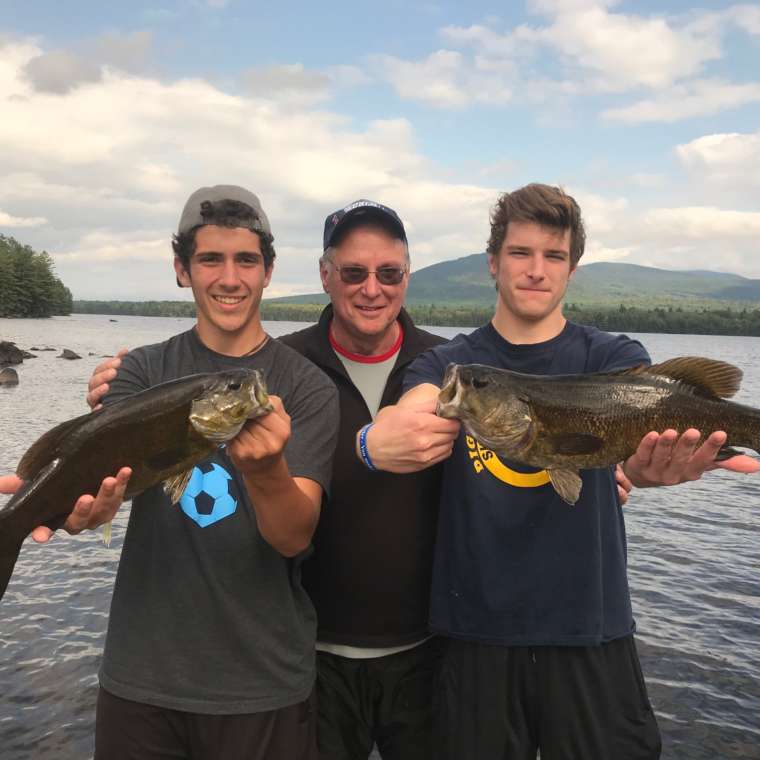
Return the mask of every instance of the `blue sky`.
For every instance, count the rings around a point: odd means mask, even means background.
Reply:
[[[238,0],[185,0],[161,3],[4,2],[0,16],[0,232],[52,253],[60,276],[78,298],[179,298],[171,268],[169,239],[186,196],[200,184],[239,182],[258,193],[272,221],[279,259],[268,295],[318,291],[317,261],[324,215],[362,196],[396,207],[408,227],[414,268],[483,250],[488,233],[488,210],[499,193],[535,180],[562,185],[581,202],[590,236],[584,261],[616,260],[675,269],[708,269],[760,276],[760,5],[737,3],[635,3],[604,0],[533,0],[523,3],[384,2],[255,4]]]

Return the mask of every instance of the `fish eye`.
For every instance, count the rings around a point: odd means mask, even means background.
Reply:
[[[472,384],[474,388],[479,389],[487,387],[489,383],[485,380],[473,378]]]
[[[241,388],[241,384],[239,383],[231,383],[228,385],[228,389],[233,391],[237,391]]]

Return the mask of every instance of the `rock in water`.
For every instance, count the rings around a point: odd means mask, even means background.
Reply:
[[[69,349],[63,349],[62,353],[56,358],[70,359],[69,360],[81,359],[82,357],[73,351]]]
[[[0,370],[0,386],[13,386],[18,385],[19,380],[17,371],[11,367],[7,367]]]

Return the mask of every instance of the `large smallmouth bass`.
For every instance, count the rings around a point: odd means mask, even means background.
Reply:
[[[263,379],[258,371],[242,368],[222,372],[191,375],[155,386],[106,407],[62,423],[41,436],[24,454],[17,468],[17,475],[27,482],[0,510],[0,599],[5,592],[23,541],[36,526],[44,524],[54,529],[63,524],[79,496],[85,493],[97,493],[103,479],[127,465],[132,469],[125,500],[161,482],[174,504],[180,499],[195,465],[205,459],[222,443],[236,436],[247,420],[269,413],[272,409]]]
[[[526,465],[546,469],[555,490],[567,503],[574,504],[579,498],[582,482],[578,470],[608,466],[623,461],[635,452],[642,438],[650,431],[697,429],[708,434],[715,430],[724,430],[729,438],[717,457],[722,460],[739,453],[732,446],[746,447],[760,452],[760,410],[725,400],[738,390],[743,372],[731,364],[698,357],[678,357],[659,364],[608,373],[544,376],[524,374],[482,365],[449,365],[437,403],[438,416],[460,419],[471,435],[496,453]]]

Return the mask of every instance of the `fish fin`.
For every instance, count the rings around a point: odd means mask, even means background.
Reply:
[[[743,375],[742,370],[735,366],[725,362],[699,357],[678,357],[643,369],[645,373],[665,376],[690,385],[702,393],[712,397],[728,398],[734,395],[739,389]]]
[[[111,542],[112,538],[112,521],[109,521],[103,524],[103,532],[102,536],[103,542],[106,547],[110,547]]]
[[[163,487],[166,494],[169,495],[172,504],[176,504],[182,496],[190,480],[194,468],[190,468],[189,470],[179,473],[164,480]]]
[[[562,499],[570,505],[574,505],[578,500],[582,486],[582,480],[577,471],[569,469],[551,468],[546,469],[555,490]]]
[[[19,477],[24,480],[32,480],[48,464],[60,455],[59,450],[59,443],[74,430],[80,426],[89,418],[89,414],[66,421],[52,428],[35,441],[22,457],[16,470]]]
[[[0,599],[2,599],[10,580],[23,543],[23,539],[16,543],[9,542],[0,549]]]
[[[548,438],[548,442],[552,445],[554,453],[566,455],[589,454],[595,453],[601,450],[606,443],[603,439],[591,434],[577,433],[565,433],[553,435]]]

